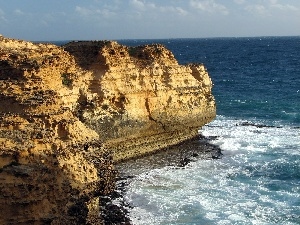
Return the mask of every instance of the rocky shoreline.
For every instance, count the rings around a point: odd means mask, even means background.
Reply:
[[[116,164],[133,158],[137,159],[158,151],[165,152],[167,158],[172,158],[175,150],[170,147],[194,138],[198,135],[198,129],[213,120],[216,115],[216,105],[211,90],[213,84],[204,65],[200,64],[179,65],[172,52],[159,44],[130,47],[125,46],[113,41],[75,41],[62,46],[43,43],[35,43],[7,38],[0,35],[0,193],[0,224],[49,224],[53,225],[66,224],[111,224],[105,222],[109,211],[113,211],[117,214],[115,206],[108,207],[109,196],[114,195],[116,182]],[[183,166],[193,159],[189,156],[181,153],[179,164]]]
[[[210,137],[205,137],[200,134],[198,136],[161,150],[149,155],[134,159],[127,160],[116,164],[116,168],[118,172],[116,179],[116,189],[108,196],[103,196],[102,214],[106,224],[131,224],[128,212],[132,206],[125,200],[126,190],[132,179],[133,179],[138,175],[154,169],[161,168],[168,166],[183,168],[193,161],[196,161],[200,159],[209,160],[214,160],[222,158],[222,150],[217,146],[209,143]]]

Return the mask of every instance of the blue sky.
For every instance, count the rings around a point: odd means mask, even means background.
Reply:
[[[0,34],[8,37],[35,41],[40,40],[84,40],[107,39],[166,38],[188,38],[211,37],[288,36],[300,35],[300,0],[163,0],[57,0],[0,0]]]

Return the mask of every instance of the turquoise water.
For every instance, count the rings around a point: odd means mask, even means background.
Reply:
[[[198,62],[206,65],[214,84],[213,90],[217,104],[217,118],[211,123],[198,131],[222,149],[224,156],[218,160],[206,160],[200,159],[192,162],[184,168],[179,168],[168,166],[138,173],[131,181],[127,188],[125,199],[133,208],[129,208],[129,216],[134,224],[286,224],[300,224],[300,37],[259,37],[255,38],[237,38],[138,40],[125,40],[120,42],[129,45],[135,45],[156,42],[166,45],[174,54],[180,63]]]

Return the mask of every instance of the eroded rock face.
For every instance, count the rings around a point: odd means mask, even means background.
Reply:
[[[212,84],[204,65],[179,65],[171,52],[161,45],[150,45],[131,48],[120,45],[115,42],[73,42],[65,45],[65,50],[74,55],[77,63],[92,73],[92,79],[89,83],[89,91],[86,100],[87,107],[82,107],[79,114],[82,122],[92,129],[97,132],[106,149],[112,151],[115,161],[142,155],[193,137],[198,133],[199,128],[213,119],[216,113],[215,102],[211,92]]]
[[[99,196],[109,194],[114,188],[114,178],[116,174],[112,162],[143,155],[192,137],[196,135],[199,128],[213,119],[216,111],[214,99],[211,93],[212,83],[203,65],[179,66],[172,53],[160,45],[153,45],[131,48],[107,41],[91,42],[71,42],[63,48],[48,44],[37,44],[0,37],[0,190],[0,224],[101,224],[103,220],[99,214]]]
[[[80,86],[84,84],[81,78],[89,77],[90,72],[82,72],[76,65],[74,58],[60,48],[53,45],[36,45],[27,42],[12,40],[0,37],[0,191],[0,224],[83,224],[89,221],[96,224],[102,221],[99,216],[99,195],[106,194],[114,189],[114,181],[115,171],[113,167],[111,158],[99,143],[99,135],[80,121],[74,114],[74,110],[78,103]],[[71,76],[74,81],[71,85]]]

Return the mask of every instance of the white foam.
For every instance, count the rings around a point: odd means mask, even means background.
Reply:
[[[289,154],[300,154],[300,149],[299,151],[300,143],[300,129],[294,129],[291,127],[286,126],[276,127],[260,126],[255,126],[255,124],[263,125],[264,121],[255,121],[248,125],[241,125],[247,121],[232,119],[228,119],[225,117],[219,116],[216,120],[207,126],[204,126],[200,132],[205,136],[219,136],[216,140],[211,141],[212,143],[220,146],[226,153],[231,154],[235,151],[242,153],[246,151],[254,152],[252,151],[263,152],[267,151],[271,148],[274,149],[279,148],[287,150]]]
[[[223,150],[224,156],[222,160],[201,160],[193,162],[183,169],[172,167],[166,167],[141,174],[131,182],[128,188],[127,197],[129,202],[134,207],[130,212],[130,216],[134,224],[236,224],[296,224],[283,216],[288,215],[294,216],[300,210],[300,206],[293,202],[299,197],[299,182],[294,184],[287,182],[277,188],[277,181],[272,178],[282,166],[289,163],[291,153],[299,157],[300,144],[299,137],[295,136],[296,131],[299,135],[299,130],[283,126],[282,128],[272,127],[240,126],[243,121],[219,117],[214,122],[203,128],[202,133],[206,136],[218,136],[210,142],[220,145]],[[297,166],[297,162],[290,162]],[[254,122],[261,124],[258,120]],[[286,189],[284,185],[289,185]]]

